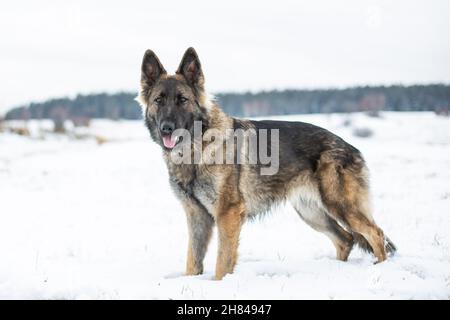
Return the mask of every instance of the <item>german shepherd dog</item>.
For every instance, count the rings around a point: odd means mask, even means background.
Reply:
[[[288,200],[302,219],[314,229],[327,235],[335,246],[337,260],[346,261],[355,243],[363,249],[374,254],[378,263],[387,259],[387,253],[394,253],[396,248],[374,221],[370,210],[368,170],[360,151],[329,131],[307,123],[278,121],[255,121],[232,118],[224,113],[213,99],[207,95],[204,85],[205,81],[198,55],[193,48],[188,48],[184,55],[178,69],[174,75],[169,75],[153,51],[146,50],[141,69],[141,89],[137,99],[143,109],[145,123],[153,140],[160,145],[169,173],[171,187],[185,210],[189,233],[186,275],[197,275],[203,273],[203,262],[214,225],[217,224],[219,246],[215,274],[215,279],[222,279],[227,273],[232,273],[236,263],[240,230],[245,221],[270,210],[272,206]],[[277,129],[279,136],[279,170],[273,175],[262,175],[259,171],[263,164],[174,163],[170,156],[176,146],[193,142],[172,134],[179,128],[192,132],[196,121],[201,121],[201,132],[212,129],[221,131],[242,129],[267,130]],[[202,141],[201,146],[206,146],[212,142]]]

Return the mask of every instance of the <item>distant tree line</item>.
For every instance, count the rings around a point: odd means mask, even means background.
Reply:
[[[227,113],[234,116],[257,116],[293,114],[343,112],[354,112],[359,111],[376,112],[380,110],[399,111],[433,111],[448,110],[450,106],[450,85],[437,84],[433,85],[358,87],[342,89],[298,90],[266,91],[255,93],[221,93],[216,95],[218,102]],[[53,99],[40,103],[33,103],[10,110],[5,116],[5,120],[18,119],[53,119],[56,125],[70,119],[77,125],[86,124],[91,118],[124,119],[140,119],[143,114],[135,99],[136,93],[101,94],[79,95],[72,99],[68,98]]]
[[[136,94],[126,93],[120,93],[112,94],[100,93],[102,94],[78,95],[74,99],[66,98],[53,99],[40,103],[32,103],[26,106],[22,106],[11,110],[5,116],[6,120],[17,119],[53,119],[57,118],[66,119],[70,119],[83,122],[86,119],[96,118],[121,119],[140,119],[142,115],[141,107],[134,100]]]

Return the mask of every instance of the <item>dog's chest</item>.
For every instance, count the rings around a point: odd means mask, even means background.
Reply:
[[[217,197],[216,186],[214,185],[214,181],[211,177],[207,176],[203,176],[193,179],[192,186],[193,193],[195,197],[212,215],[217,201]]]
[[[217,202],[217,188],[214,177],[207,173],[203,172],[192,166],[193,167],[178,168],[169,172],[171,182],[178,196],[181,196],[181,201],[184,197],[196,199],[210,214],[214,214],[214,209]]]

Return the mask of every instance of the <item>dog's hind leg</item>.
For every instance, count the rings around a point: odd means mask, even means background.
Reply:
[[[364,214],[357,210],[351,210],[346,212],[345,219],[346,221],[354,232],[361,234],[365,238],[372,248],[374,254],[377,258],[379,263],[386,260],[386,253],[384,241],[384,234],[382,230],[373,222],[368,219]]]
[[[368,178],[368,174],[362,159],[355,156],[352,163],[345,168],[341,165],[336,163],[336,160],[332,157],[326,155],[321,158],[318,167],[318,174],[322,199],[327,211],[332,217],[348,226],[352,232],[356,233],[365,238],[372,249],[379,262],[386,260],[385,238],[382,230],[376,224],[371,214],[369,201]]]
[[[290,198],[290,201],[294,208],[302,219],[304,221],[315,230],[325,234],[333,243],[336,249],[336,259],[343,261],[347,261],[349,255],[352,249],[354,241],[352,235],[346,231],[333,219],[329,216],[327,214],[321,206],[321,202],[314,202],[302,200],[301,195],[297,194],[294,198]]]

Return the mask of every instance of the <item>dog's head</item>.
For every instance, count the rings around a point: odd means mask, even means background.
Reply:
[[[138,100],[143,108],[144,112],[145,121],[153,139],[165,149],[170,150],[179,142],[180,138],[172,134],[177,129],[186,129],[192,133],[194,121],[199,121],[206,122],[207,109],[210,102],[207,99],[204,87],[204,78],[199,59],[196,52],[193,48],[188,48],[183,57],[178,69],[174,75],[168,75],[158,58],[153,51],[147,50],[144,56],[141,69],[141,91],[139,95]]]

